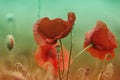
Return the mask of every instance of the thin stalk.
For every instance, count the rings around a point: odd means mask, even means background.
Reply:
[[[111,55],[110,54],[106,54],[103,61],[102,70],[104,70],[105,66],[105,59],[106,61],[109,56],[111,57]],[[112,60],[111,61],[112,63]]]
[[[68,68],[67,75],[67,79],[65,80],[68,80],[70,67],[71,60],[72,48],[73,47],[72,40],[72,31],[70,34],[70,41],[71,39],[70,44],[71,44],[70,49],[69,57],[68,64]]]
[[[103,73],[105,70],[105,59],[106,61],[109,56],[112,57],[110,54],[106,54],[104,58],[101,71],[97,79],[97,80],[101,80],[101,78],[103,74]],[[112,60],[111,61],[112,63]]]
[[[89,48],[92,47],[92,44],[89,45],[77,54],[73,60],[73,63],[72,61],[71,66],[73,65],[73,64],[81,54]]]
[[[64,73],[64,59],[63,48],[61,39],[59,39],[61,47],[62,57],[63,68],[62,77]]]
[[[81,54],[89,48],[92,47],[92,44],[89,45],[77,54],[75,58],[73,60],[70,66],[68,67],[71,67],[73,64]],[[68,72],[64,74],[66,75],[62,76],[65,77],[67,75],[68,77]],[[68,69],[70,70],[70,68]]]
[[[10,69],[12,69],[12,67],[14,64],[14,56],[13,52],[9,51],[10,54],[8,55],[8,59],[10,62]]]
[[[59,76],[59,80],[61,80],[61,76],[60,67],[60,53],[57,54],[58,58],[58,68]]]

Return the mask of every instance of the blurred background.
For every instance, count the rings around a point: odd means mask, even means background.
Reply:
[[[120,0],[0,0],[0,65],[2,65],[3,61],[7,63],[8,57],[10,54],[14,54],[14,61],[17,62],[21,62],[27,65],[28,66],[32,64],[36,66],[33,55],[37,45],[36,44],[33,37],[33,26],[34,24],[39,18],[48,17],[52,19],[57,18],[61,18],[65,20],[67,19],[67,13],[70,12],[75,12],[76,16],[76,19],[74,27],[72,31],[73,33],[73,47],[72,58],[82,50],[84,41],[85,33],[93,28],[96,24],[97,20],[101,20],[106,23],[109,28],[114,34],[116,37],[118,43],[118,47],[115,50],[115,58],[113,59],[113,63],[115,71],[114,74],[113,79],[115,80],[119,80],[120,68],[120,53],[119,55],[120,49],[119,45],[120,43]],[[91,78],[99,73],[93,74],[95,66],[98,71],[101,69],[102,61],[99,60],[93,57],[85,51],[74,64],[71,68],[71,71],[70,69],[72,75],[75,76],[76,71],[81,67],[85,67],[90,68],[90,73],[91,71],[90,78]],[[12,34],[15,40],[15,45],[11,52],[6,47],[5,42],[7,34]],[[66,38],[62,39],[63,44],[69,51],[70,45],[70,37],[69,34]],[[29,64],[28,61],[32,61]]]

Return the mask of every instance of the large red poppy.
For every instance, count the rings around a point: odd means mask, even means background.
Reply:
[[[56,48],[57,44],[55,45],[45,44],[43,45],[40,46],[40,44],[37,48],[35,55],[35,60],[38,65],[46,70],[48,69],[48,67],[44,67],[45,64],[49,62],[52,64],[53,68],[53,75],[58,76],[58,64],[57,60],[58,62],[57,55],[58,54]],[[68,66],[68,54],[67,50],[63,47],[64,61],[64,69],[67,70]],[[61,65],[63,65],[62,60],[62,53],[60,50],[60,70],[62,71],[63,70],[63,66]]]
[[[114,56],[114,48],[118,47],[117,46],[117,43],[115,37],[112,32],[108,29],[106,24],[101,21],[98,21],[95,28],[94,28],[90,31],[86,33],[85,42],[84,43],[84,47],[86,47],[91,44],[93,44],[91,45],[93,46],[86,50],[91,53],[91,55],[100,59],[104,59],[106,55],[106,54],[110,54],[111,56],[111,60]],[[106,58],[109,59],[110,59],[110,57]]]
[[[75,21],[76,17],[74,13],[73,12],[69,12],[71,13],[68,13],[68,20],[67,21],[63,20],[60,18],[58,18],[51,20],[47,17],[41,19],[36,22],[33,29],[34,35],[34,37],[36,41],[38,44],[42,42],[40,42],[41,38],[43,38],[45,42],[51,44],[55,44],[57,41],[57,39],[63,38],[68,35],[70,31],[71,31]]]

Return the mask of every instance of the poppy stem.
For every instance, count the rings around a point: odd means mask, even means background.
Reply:
[[[92,47],[92,44],[89,44],[89,45],[77,54],[73,60],[71,64],[72,67],[73,64],[82,53],[91,47]]]
[[[9,53],[10,53],[8,57],[9,57],[10,63],[10,67],[12,70],[12,67],[14,63],[14,56],[12,52],[10,50]]]
[[[76,56],[73,60],[70,66],[69,67],[69,71],[70,69],[70,68],[80,55],[89,48],[92,47],[92,44],[89,45],[77,54]],[[62,76],[65,77],[67,74],[67,79],[65,80],[68,80],[68,73],[70,72],[66,71],[68,72],[64,74],[66,75]]]
[[[60,67],[60,53],[57,54],[58,58],[58,68],[59,76],[59,80],[61,80],[61,76]]]
[[[112,56],[110,54],[106,54],[104,58],[103,63],[102,70],[104,70],[105,66],[105,60],[107,60],[107,58],[111,57],[112,58]],[[111,60],[112,63],[112,59]]]
[[[69,57],[68,64],[68,68],[67,75],[67,79],[65,80],[68,80],[70,67],[71,60],[72,48],[73,47],[72,44],[73,46],[72,41],[72,31],[70,34],[70,41],[71,39],[70,44],[71,44],[70,49]]]
[[[61,39],[59,39],[61,47],[62,56],[63,68],[62,77],[64,73],[64,59],[63,48]]]

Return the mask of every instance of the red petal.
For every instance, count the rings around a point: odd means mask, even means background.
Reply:
[[[45,36],[49,38],[53,38],[57,36],[62,32],[64,31],[66,27],[65,26],[63,23],[63,20],[58,18],[59,19],[50,20],[46,21],[45,22],[43,17],[42,21],[38,24],[39,27],[38,28],[39,32],[42,32]],[[46,20],[46,18],[44,19]]]
[[[114,58],[114,52],[112,51],[101,51],[96,49],[92,47],[90,47],[90,48],[86,50],[89,52],[90,52],[90,54],[94,57],[98,58],[102,60],[105,59],[105,56],[107,60],[109,60],[113,58]],[[109,53],[111,56],[110,57],[106,57]],[[83,46],[86,47],[88,46]]]
[[[114,35],[108,30],[106,24],[100,21],[98,23],[97,21],[96,29],[95,27],[93,33],[91,37],[91,42],[93,42],[95,47],[101,50],[110,50],[116,47],[115,43],[116,45],[116,43]],[[114,41],[114,42],[113,43],[113,41]]]
[[[96,27],[92,30],[86,33],[85,42],[84,43],[84,47],[88,46],[90,44],[94,45],[86,51],[90,52],[92,55],[92,56],[97,57],[101,59],[105,59],[103,58],[107,55],[105,54],[111,54],[112,58],[114,57],[114,48],[118,47],[117,46],[117,43],[113,34],[107,27],[106,24],[101,21],[98,21]]]
[[[73,12],[69,12],[68,15],[68,22],[71,23],[73,24],[71,25],[73,25],[76,19],[76,17],[74,13]]]
[[[41,47],[39,46],[38,46],[35,53],[35,60],[37,64],[41,67],[42,67],[45,62],[42,57],[41,51]]]
[[[35,24],[33,28],[33,32],[34,38],[37,43],[37,44],[41,45],[45,43],[44,39],[42,39],[44,38],[40,36],[43,34],[40,35],[38,31],[38,26]]]
[[[43,65],[47,63],[48,62],[50,62],[53,66],[54,71],[53,71],[55,76],[59,75],[58,74],[58,67],[57,56],[58,52],[57,54],[55,44],[54,46],[52,45],[53,46],[49,45],[45,44],[47,45],[39,46],[38,47],[35,54],[35,60],[38,65],[43,68],[47,70],[47,66],[46,69]],[[64,60],[64,66],[66,71],[68,67],[68,55],[69,57],[68,52],[63,46]],[[63,70],[62,57],[62,53],[60,50],[60,70],[62,71]]]
[[[65,21],[60,18],[52,19],[54,20],[48,20],[50,19],[46,17],[44,18],[43,18],[36,23],[34,27],[34,31],[33,29],[34,35],[36,37],[34,37],[37,42],[37,43],[41,43],[45,41],[47,43],[51,44],[55,44],[57,41],[57,39],[63,38],[69,34],[69,33],[72,29],[74,22],[76,18],[74,12],[73,14],[72,12],[68,14],[68,21]],[[43,40],[40,42],[40,41],[42,37]],[[39,33],[39,37],[38,35]]]

